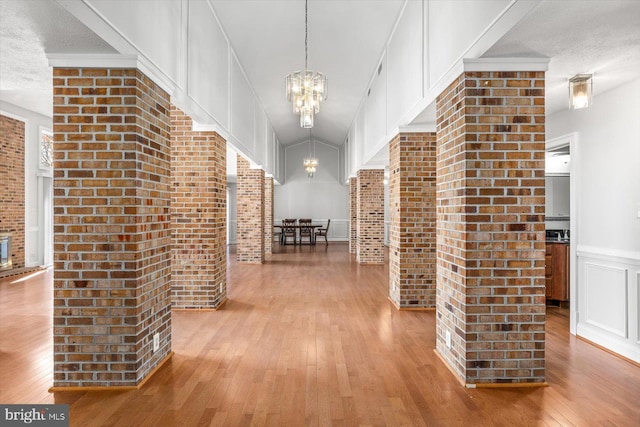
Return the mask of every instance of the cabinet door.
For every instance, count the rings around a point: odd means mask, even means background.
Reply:
[[[553,244],[548,243],[546,244],[545,261],[545,274],[546,296],[547,299],[553,299],[553,290],[554,286],[553,279]]]
[[[552,299],[563,301],[567,301],[569,296],[568,293],[568,251],[569,245],[563,244],[553,244],[553,292]]]

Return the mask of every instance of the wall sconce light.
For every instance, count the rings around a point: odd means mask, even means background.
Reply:
[[[579,74],[569,79],[569,87],[570,109],[579,109],[589,107],[592,101],[592,74]]]

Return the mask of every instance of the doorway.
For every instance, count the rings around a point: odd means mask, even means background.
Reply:
[[[577,232],[577,172],[578,158],[577,133],[573,133],[546,141],[545,172],[545,179],[547,192],[552,191],[552,194],[546,194],[547,203],[545,209],[545,224],[547,231],[547,239],[563,241],[569,245],[568,254],[568,287],[570,319],[570,333],[576,336],[578,307],[577,303],[578,299],[577,278],[577,253],[576,249],[579,243],[579,236]],[[563,235],[557,236],[553,233],[558,230],[565,231]]]

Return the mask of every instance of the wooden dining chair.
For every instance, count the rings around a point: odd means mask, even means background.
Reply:
[[[311,226],[312,220],[304,218],[306,219],[299,219],[298,222],[300,227],[299,240],[301,245],[303,237],[308,237],[310,245],[315,243],[314,239],[313,230]]]
[[[283,219],[282,222],[283,227],[282,228],[281,243],[285,245],[287,244],[287,238],[292,236],[293,240],[293,245],[297,244],[297,238],[296,219]]]
[[[326,228],[320,228],[316,231],[315,232],[314,240],[317,239],[318,236],[322,236],[325,238],[325,242],[328,246],[328,241],[327,236],[330,224],[331,219],[328,219]]]

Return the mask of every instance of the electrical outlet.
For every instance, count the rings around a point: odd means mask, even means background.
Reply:
[[[445,343],[447,348],[450,349],[451,349],[451,336],[450,331],[445,331]]]
[[[159,333],[155,333],[153,337],[153,351],[155,352],[159,350],[160,344],[159,337]]]

